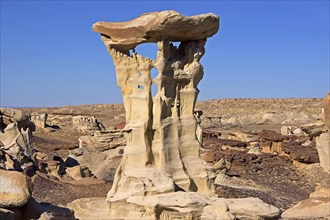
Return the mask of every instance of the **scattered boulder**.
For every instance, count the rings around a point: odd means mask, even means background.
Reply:
[[[301,125],[300,128],[301,129],[303,133],[307,134],[311,137],[314,137],[312,138],[319,136],[323,133],[327,132],[328,131],[327,127],[326,127],[324,122],[319,120],[314,123],[310,123]]]
[[[86,165],[77,165],[79,166],[70,167],[66,168],[66,174],[70,177],[75,180],[79,180],[86,177],[91,177],[93,176],[91,172]]]
[[[260,138],[264,140],[276,142],[282,142],[285,138],[285,136],[283,136],[280,134],[274,131],[268,130],[262,130],[259,134]]]
[[[2,143],[0,147],[2,154],[5,154],[5,159],[7,163],[2,163],[4,164],[3,168],[8,169],[12,169],[12,167],[16,170],[21,171],[23,170],[30,175],[33,175],[34,171],[34,160],[35,162],[34,150],[31,144],[31,140],[32,134],[29,128],[23,131],[23,128],[19,129],[17,121],[10,124],[5,128],[3,133],[0,131],[0,142]],[[10,165],[9,167],[8,161]]]
[[[330,132],[326,132],[328,133],[323,133],[318,137],[316,139],[316,148],[318,152],[319,157],[320,165],[325,170],[330,173]]]
[[[79,138],[79,147],[82,148],[93,148],[97,150],[102,152],[103,151],[116,148],[120,146],[124,146],[126,145],[126,141],[122,134],[120,130],[112,130],[110,131],[97,131],[92,134],[93,135],[83,136]]]
[[[0,199],[1,197],[0,203],[0,207],[8,208],[17,207],[21,207],[25,205],[27,203],[31,196],[33,186],[32,183],[31,179],[22,173],[15,171],[11,171],[1,170],[0,168]]]
[[[282,126],[281,129],[281,135],[287,136],[288,135],[292,135],[295,133],[293,133],[295,129],[296,131],[297,127],[293,126]]]
[[[208,198],[198,193],[190,192],[175,192],[157,195],[141,196],[133,196],[124,201],[110,203],[110,209],[106,210],[109,205],[104,198],[87,198],[75,200],[67,206],[74,210],[77,218],[82,219],[96,219],[100,218],[115,219],[142,219],[201,219],[210,220],[221,219],[225,220],[244,219],[278,219],[280,215],[280,210],[273,206],[266,204],[261,200],[256,198],[226,199],[211,197]]]
[[[116,170],[119,165],[121,161],[122,156],[124,147],[119,147],[110,150],[102,151],[98,151],[97,149],[89,148],[79,148],[71,151],[69,157],[77,161],[80,165],[84,165],[88,167],[88,168],[98,179],[103,180],[109,182],[113,182],[114,177]],[[97,163],[94,162],[97,161]]]
[[[72,121],[73,129],[75,129],[79,131],[90,131],[105,130],[105,127],[93,116],[84,116],[80,115],[78,116],[74,116],[72,117]]]
[[[284,142],[283,145],[283,149],[285,153],[289,155],[292,159],[302,163],[306,163],[309,164],[314,163],[318,163],[319,161],[319,155],[317,150],[314,143],[314,145],[306,145],[306,146],[299,144],[295,142]]]
[[[34,131],[35,127],[33,123],[30,120],[30,119],[29,115],[24,114],[22,111],[14,109],[8,108],[4,108],[0,107],[0,128],[2,132],[8,125],[16,122],[17,125],[19,130],[20,130],[23,128],[25,131],[28,127],[31,131]]]
[[[46,128],[46,123],[48,115],[47,113],[43,113],[33,112],[32,114],[31,112],[30,119],[34,124],[37,128],[42,128],[42,129]]]

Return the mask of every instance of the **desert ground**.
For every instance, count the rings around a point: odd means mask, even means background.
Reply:
[[[203,130],[203,145],[200,151],[202,159],[212,165],[222,159],[230,166],[220,171],[216,181],[215,190],[220,197],[231,198],[258,197],[268,203],[285,210],[305,199],[313,192],[318,184],[330,185],[330,181],[320,167],[316,165],[319,161],[315,144],[315,135],[311,134],[312,130],[322,129],[317,127],[323,116],[322,111],[322,99],[229,99],[213,100],[198,102],[196,109],[202,110],[201,123]],[[94,117],[108,129],[121,128],[125,120],[125,113],[122,105],[103,104],[45,108],[24,108],[18,109],[27,114],[35,112],[48,114],[46,128],[38,128],[33,132],[32,145],[38,153],[46,154],[48,159],[62,158],[64,162],[72,150],[79,148],[79,137],[86,135],[90,132],[72,129],[70,117],[80,115]],[[46,173],[38,172],[33,178],[34,186],[33,197],[40,202],[47,202],[59,205],[65,205],[78,198],[106,196],[111,187],[111,181],[98,180],[97,178],[83,178],[79,180],[73,180],[64,173],[59,177],[55,177]],[[281,152],[260,149],[258,153],[248,153],[252,145],[258,143],[266,149],[270,143],[282,143]],[[307,124],[304,131],[297,130],[295,134],[287,135],[281,135],[281,127],[286,126],[300,127]],[[118,157],[113,162],[109,161],[108,168],[115,169],[118,164]]]

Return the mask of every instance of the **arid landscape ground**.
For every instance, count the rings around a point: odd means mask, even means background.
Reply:
[[[204,160],[211,165],[224,158],[226,169],[220,169],[216,182],[215,189],[219,197],[232,198],[257,197],[268,203],[285,210],[302,200],[306,199],[315,189],[319,184],[330,185],[330,181],[324,171],[314,164],[319,163],[315,146],[315,138],[306,132],[289,135],[281,135],[281,126],[294,126],[298,128],[306,124],[317,124],[322,118],[322,99],[227,99],[198,102],[197,109],[202,109],[201,123],[203,130],[203,148],[201,148],[201,155]],[[47,154],[48,158],[61,157],[64,161],[72,150],[79,148],[78,138],[87,134],[85,132],[72,129],[71,120],[65,120],[67,116],[75,116],[80,115],[93,116],[108,129],[122,126],[125,121],[125,113],[122,105],[101,104],[103,105],[87,105],[63,107],[19,109],[28,114],[35,112],[48,114],[47,127],[43,129],[38,127],[33,134],[32,144],[36,151]],[[65,205],[76,199],[86,197],[104,197],[111,188],[111,183],[93,178],[85,178],[75,181],[64,175],[59,179],[39,172],[33,177],[34,186],[33,197],[40,202],[47,202],[59,205]],[[262,147],[275,142],[282,143],[282,152],[262,150],[254,154],[248,152],[255,143]],[[116,168],[109,162],[109,168]]]

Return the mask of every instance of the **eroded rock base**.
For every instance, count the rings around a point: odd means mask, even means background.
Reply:
[[[280,215],[280,210],[273,206],[267,204],[257,198],[226,199],[213,197],[206,197],[198,193],[192,192],[174,192],[165,194],[146,196],[132,196],[124,200],[107,203],[106,198],[86,198],[75,200],[67,206],[75,211],[75,217],[81,220],[86,219],[162,219],[166,220],[173,219],[201,219],[205,220],[218,219],[222,219],[229,220],[238,218],[241,219],[278,219]]]

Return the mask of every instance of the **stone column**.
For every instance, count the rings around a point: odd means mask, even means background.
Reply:
[[[208,195],[212,194],[212,184],[199,156],[200,143],[196,136],[197,123],[193,113],[199,91],[197,87],[204,74],[203,67],[199,62],[205,51],[204,47],[206,39],[217,32],[219,23],[218,17],[212,14],[208,14],[191,17],[185,17],[173,11],[146,14],[129,22],[118,23],[100,22],[94,24],[93,30],[101,33],[102,39],[115,65],[118,86],[121,87],[126,115],[126,125],[123,131],[127,140],[122,161],[116,173],[113,186],[108,195],[108,202],[123,200],[131,196],[144,196],[178,191],[195,192],[200,192]],[[158,49],[156,60],[149,59],[136,53],[134,49],[137,45],[145,42],[157,43]],[[151,91],[152,84],[156,85],[158,90],[154,98]],[[154,67],[159,73],[155,78],[151,78],[151,71]],[[177,41],[181,42],[177,49],[170,41]]]

